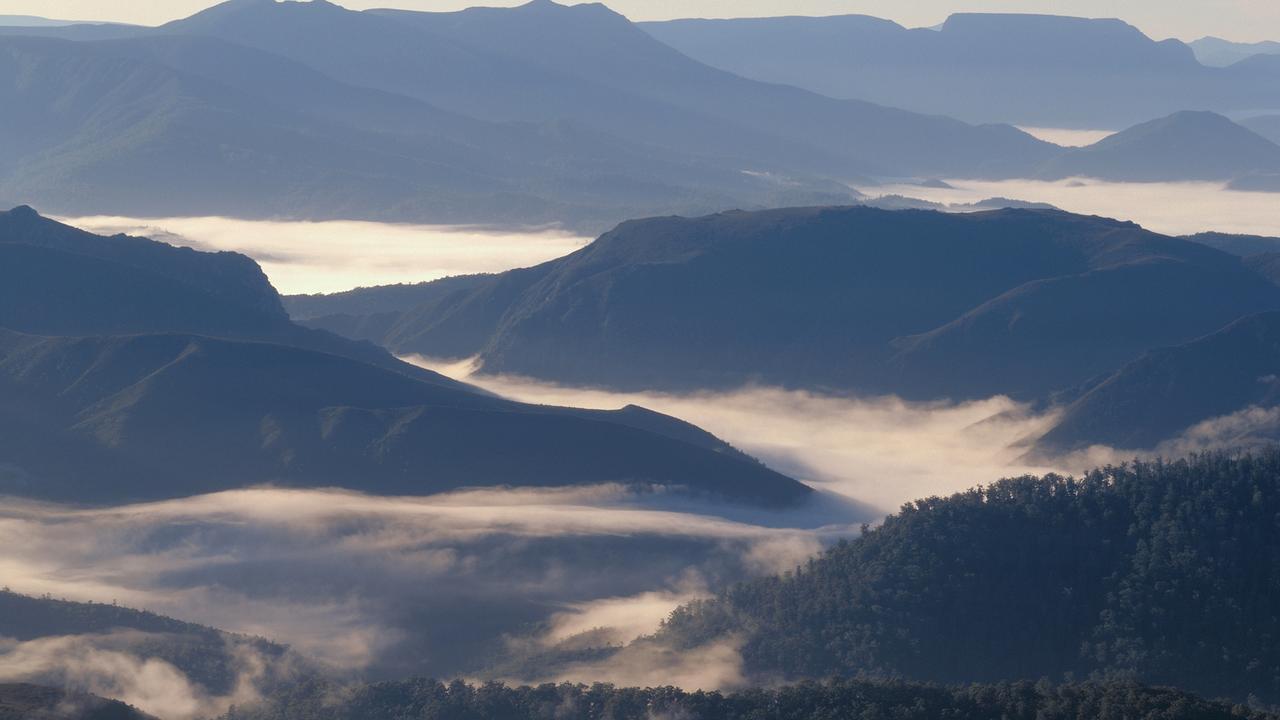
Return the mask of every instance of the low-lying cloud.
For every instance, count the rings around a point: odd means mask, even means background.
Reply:
[[[86,601],[111,601],[229,630],[279,640],[331,667],[378,677],[406,674],[449,674],[473,669],[508,637],[529,634],[551,640],[599,628],[619,645],[650,632],[678,605],[750,575],[793,567],[833,537],[855,532],[857,526],[801,527],[766,526],[700,513],[701,504],[678,509],[679,498],[636,493],[620,485],[556,489],[485,489],[414,498],[373,497],[350,492],[261,488],[158,502],[88,509],[12,500],[0,507],[0,573],[15,591]],[[167,670],[142,658],[134,669],[160,678]],[[20,649],[30,657],[35,646],[0,649],[0,669]],[[144,697],[144,690],[120,686],[107,695]],[[175,697],[194,696],[175,680]],[[209,697],[196,697],[201,708],[209,706]]]
[[[1027,464],[1022,458],[1026,449],[1019,444],[1048,430],[1057,416],[1038,412],[1002,396],[974,402],[909,402],[893,397],[865,398],[844,397],[770,387],[750,387],[735,391],[682,394],[650,392],[623,393],[597,389],[569,387],[520,377],[474,374],[474,363],[438,363],[415,355],[407,359],[512,398],[528,402],[608,409],[635,403],[692,422],[765,461],[768,465],[818,488],[871,506],[886,514],[915,498],[956,492],[1006,476],[1087,468]]]
[[[219,217],[139,218],[104,216],[60,218],[63,222],[100,234],[124,233],[205,251],[238,251],[257,260],[275,287],[284,294],[335,292],[362,286],[421,282],[447,276],[500,271],[537,264],[569,253],[585,245],[589,239],[554,229],[500,230],[466,226],[413,225],[357,221],[261,221]]]

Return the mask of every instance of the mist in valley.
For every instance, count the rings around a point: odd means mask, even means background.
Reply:
[[[448,276],[492,272],[532,265],[564,255],[585,245],[590,239],[554,228],[500,229],[469,226],[423,225],[351,221],[280,221],[211,217],[142,218],[95,216],[62,219],[69,224],[100,234],[125,233],[204,251],[235,251],[256,259],[272,283],[283,294],[325,293],[378,285],[421,282]]]

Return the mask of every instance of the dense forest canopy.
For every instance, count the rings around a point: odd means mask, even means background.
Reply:
[[[687,605],[672,616],[661,634],[666,641],[692,646],[731,634],[745,635],[742,651],[747,670],[758,677],[878,676],[951,683],[1078,677],[1123,678],[1186,689],[1207,695],[1280,700],[1280,449],[1239,456],[1212,452],[1173,462],[1141,462],[1096,470],[1078,478],[1053,476],[1008,479],[946,498],[933,497],[909,503],[883,523],[785,575],[746,582],[717,599]]]
[[[552,685],[512,688],[494,682],[474,687],[458,681],[446,685],[432,680],[411,680],[343,690],[321,683],[301,688],[262,707],[232,711],[222,720],[385,720],[405,718],[428,720],[656,720],[660,718],[695,720],[933,720],[941,717],[950,720],[1080,720],[1224,720],[1242,718],[1261,720],[1276,716],[1242,706],[1203,700],[1175,690],[1152,688],[1121,682],[1062,685],[1023,682],[951,688],[906,683],[847,680],[805,684],[769,690],[760,689],[725,695],[714,692],[687,692],[672,687],[623,689],[607,685]]]

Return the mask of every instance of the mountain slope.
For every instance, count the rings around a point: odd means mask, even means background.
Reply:
[[[456,358],[478,355],[486,372],[521,374],[567,382],[629,388],[688,389],[737,386],[749,382],[926,397],[984,397],[997,392],[1034,397],[1113,369],[1148,349],[1197,337],[1247,313],[1280,307],[1276,288],[1231,256],[1201,245],[1144,231],[1131,223],[1038,210],[1005,210],[961,215],[853,207],[728,213],[700,218],[657,218],[625,223],[579,252],[533,268],[512,271],[444,291],[391,317],[382,305],[375,318],[315,318],[317,326],[360,333],[397,351]],[[359,291],[336,300],[333,312],[349,312]]]
[[[672,436],[689,432],[658,416],[634,420],[653,423],[658,430],[641,430],[628,422],[637,411],[578,411],[525,405],[433,385],[345,358],[282,346],[179,335],[146,335],[112,338],[44,338],[0,333],[0,384],[9,400],[0,420],[6,427],[2,456],[25,472],[7,478],[5,492],[55,499],[100,502],[176,497],[265,483],[312,487],[338,486],[384,494],[426,494],[464,487],[500,485],[551,486],[613,482],[678,486],[697,492],[770,505],[786,504],[807,495],[808,488],[731,452],[719,452]]]
[[[1057,424],[1036,443],[1038,451],[1048,453],[1067,451],[1098,445],[1137,450],[1151,449],[1163,441],[1171,440],[1201,423],[1221,418],[1215,427],[1200,426],[1201,440],[1218,439],[1223,445],[1248,445],[1280,437],[1280,423],[1266,411],[1280,403],[1280,389],[1275,380],[1280,371],[1280,313],[1270,312],[1243,318],[1212,334],[1183,345],[1152,351],[1115,372],[1067,407]]]
[[[788,17],[717,20],[680,20],[640,25],[655,38],[705,63],[751,78],[807,88],[833,97],[858,98],[921,112],[944,114],[974,122],[1011,122],[1038,127],[1119,128],[1191,107],[1227,112],[1272,108],[1280,76],[1245,72],[1238,68],[1210,68],[1199,64],[1190,48],[1175,40],[1157,42],[1121,20],[1032,15],[957,13],[937,29],[908,29],[887,21],[861,16],[821,18]]]
[[[1047,163],[1039,171],[1040,176],[1054,179],[1075,176],[1086,176],[1119,181],[1228,180],[1253,173],[1280,173],[1280,146],[1216,113],[1206,112],[1180,112],[1169,116],[1135,126],[1112,135],[1092,145],[1065,153]]]
[[[1211,696],[1274,702],[1280,695],[1277,646],[1280,537],[1274,518],[1280,507],[1280,455],[1274,450],[1255,456],[1202,455],[1183,461],[1106,468],[1076,479],[1053,476],[1007,480],[952,496],[914,501],[879,526],[782,576],[747,582],[715,600],[689,605],[672,616],[659,638],[680,648],[732,636],[740,638],[745,672],[751,677],[883,676],[933,682],[962,683],[1094,674],[1173,686]]]

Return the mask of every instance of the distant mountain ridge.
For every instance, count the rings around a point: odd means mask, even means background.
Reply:
[[[834,97],[856,97],[922,112],[942,113],[974,122],[1001,121],[1033,126],[1108,129],[1123,127],[1191,107],[1227,113],[1274,108],[1280,75],[1271,72],[1255,73],[1244,67],[1207,67],[1198,61],[1192,48],[1176,40],[1154,41],[1123,21],[1039,15],[957,13],[936,30],[912,29],[866,16],[794,17],[640,23],[652,36],[705,63],[753,78],[805,87]]]
[[[698,62],[602,5],[563,6],[550,2],[443,13],[384,10],[354,12],[328,2],[231,1],[157,28],[88,25],[0,29],[0,102],[16,110],[0,119],[0,195],[65,214],[206,215],[520,225],[555,223],[597,232],[632,217],[850,202],[858,193],[849,186],[886,179],[958,177],[995,179],[1036,177],[1080,157],[1095,159],[1079,169],[1118,179],[1117,163],[1132,160],[1110,147],[1079,154],[1036,139],[1007,124],[974,124],[855,99],[836,99],[795,87],[750,79]],[[1090,39],[1089,62],[1112,61],[1139,73],[1170,64],[1201,68],[1183,45],[1150,42],[1124,24],[1061,18],[956,15],[941,32],[905,30],[879,20],[824,18],[818,35],[906,33],[908,38],[951,36],[964,57],[916,58],[903,73],[930,78],[968,63],[987,68],[1016,50],[1036,59],[1010,65],[1080,72],[1076,33]],[[1181,143],[1156,143],[1144,158],[1150,179],[1183,180],[1202,177],[1207,155],[1185,152]],[[1229,152],[1214,179],[1237,180],[1240,189],[1273,190],[1280,175],[1260,154]],[[976,96],[986,109],[1011,96],[1026,100],[1028,83],[1015,78]],[[1244,63],[1230,73],[1264,87],[1280,72],[1264,63]],[[1215,104],[1185,94],[1158,114]]]

